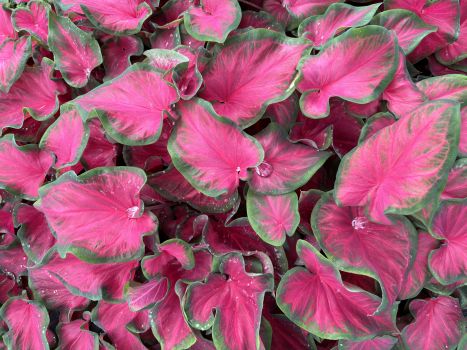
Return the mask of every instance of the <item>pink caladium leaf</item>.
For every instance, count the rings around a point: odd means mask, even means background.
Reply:
[[[143,52],[143,45],[141,39],[135,36],[123,36],[121,37],[115,37],[107,40],[102,47],[103,62],[106,73],[105,79],[113,79],[125,71],[131,64],[130,58],[133,56],[140,56]]]
[[[298,34],[305,37],[313,42],[314,48],[320,48],[329,40],[347,28],[358,27],[368,24],[371,20],[381,4],[382,3],[367,6],[357,7],[351,5],[339,3],[332,3],[326,10],[324,14],[316,16],[310,16],[301,23],[298,29]]]
[[[0,5],[0,45],[1,45],[7,40],[12,39],[14,40],[18,38],[18,36],[12,23],[11,16],[11,10],[8,9],[2,5],[1,7]]]
[[[446,180],[445,172],[452,166],[457,152],[459,121],[459,105],[451,101],[442,100],[425,103],[396,123],[385,128],[367,140],[343,158],[338,171],[335,187],[335,195],[337,203],[348,206],[364,206],[368,215],[372,220],[388,225],[390,221],[385,214],[410,214],[419,210],[434,197],[438,196]],[[374,152],[380,156],[373,162],[365,163]],[[430,151],[426,152],[426,142],[431,143]],[[412,152],[405,152],[409,147]],[[409,163],[414,166],[406,168]]]
[[[292,16],[296,19],[303,19],[310,16],[317,15],[324,13],[327,8],[331,5],[336,2],[341,2],[341,0],[336,1],[328,0],[281,0],[282,4]]]
[[[146,180],[144,172],[137,168],[125,167],[113,167],[109,168],[97,168],[77,176],[72,172],[68,172],[52,183],[41,188],[39,201],[34,204],[45,216],[57,239],[57,249],[63,258],[68,251],[72,253],[82,260],[94,262],[128,261],[142,254],[143,250],[142,237],[155,232],[157,225],[152,216],[143,212],[143,203],[139,197],[139,193]]]
[[[246,274],[242,254],[227,254],[222,257],[219,268],[219,273],[211,273],[206,282],[196,282],[188,286],[184,302],[184,310],[190,324],[195,328],[205,330],[212,328],[213,341],[216,348],[235,349],[259,349],[260,342],[259,331],[264,294],[273,290],[273,276],[269,274]],[[214,317],[212,309],[217,310]]]
[[[173,71],[176,67],[181,66],[188,66],[189,58],[178,52],[174,50],[165,49],[159,48],[144,51],[144,55],[147,57],[144,62],[150,65],[167,73]]]
[[[467,156],[467,78],[465,75],[455,74],[449,74],[443,76],[435,77],[422,80],[417,83],[417,87],[427,96],[429,100],[445,99],[449,99],[461,102],[461,124],[460,128],[461,130],[459,142],[459,156],[463,157]]]
[[[283,246],[287,235],[292,236],[297,228],[299,223],[298,200],[297,195],[293,192],[285,194],[274,196],[258,194],[250,190],[248,193],[246,203],[249,222],[257,234],[266,242],[275,246]]]
[[[128,300],[129,306],[132,311],[139,311],[143,309],[152,307],[155,303],[159,302],[166,297],[169,287],[167,278],[155,278],[143,284],[131,287],[128,292]]]
[[[435,32],[437,28],[422,21],[415,13],[408,10],[398,9],[393,9],[382,12],[376,15],[371,22],[373,24],[382,26],[395,32],[398,40],[398,44],[406,56],[413,51],[419,44],[421,40],[431,33]]]
[[[217,115],[210,104],[203,100],[195,99],[177,104],[177,110],[180,116],[168,144],[168,149],[174,165],[192,186],[207,196],[217,197],[224,194],[232,194],[239,185],[239,180],[246,180],[248,176],[248,169],[259,165],[263,159],[264,152],[260,144],[253,138],[243,132],[229,121]]]
[[[445,200],[448,199],[460,199],[467,198],[467,159],[464,158],[457,161],[449,173],[447,183],[441,195],[441,199]]]
[[[42,66],[26,67],[22,75],[11,88],[8,93],[4,93],[0,92],[0,109],[2,112],[0,116],[0,130],[6,127],[19,128],[23,125],[24,119],[30,116],[38,120],[43,120],[47,119],[57,111],[59,106],[58,95],[62,94],[66,92],[63,82],[51,80],[51,75],[53,68],[53,62],[45,58],[42,61]]]
[[[459,35],[457,39],[452,43],[443,48],[436,53],[436,57],[439,62],[446,65],[449,65],[457,63],[467,58],[467,51],[466,47],[467,43],[467,11],[465,2],[461,1],[460,4],[460,26]]]
[[[33,0],[34,1],[29,1],[27,7],[16,7],[12,14],[12,22],[17,31],[25,30],[42,43],[47,45],[48,35],[48,11],[50,11],[50,6],[45,2]]]
[[[420,91],[412,80],[406,66],[406,59],[404,54],[399,50],[398,57],[399,55],[398,66],[393,79],[384,91],[382,95],[382,98],[387,101],[387,108],[397,116],[402,117],[406,115],[427,100],[426,96]]]
[[[413,263],[409,269],[403,281],[401,290],[399,292],[399,299],[408,299],[416,296],[424,286],[429,278],[428,261],[428,257],[431,251],[437,248],[439,244],[439,242],[427,233],[423,232],[419,232],[418,237],[417,249]]]
[[[229,33],[238,27],[241,17],[241,10],[237,0],[225,0],[221,1],[213,0],[201,0],[199,6],[192,5],[184,15],[184,22],[187,32],[194,38],[201,41],[212,41],[222,43],[225,41]]]
[[[85,86],[88,82],[92,70],[103,62],[102,56],[99,45],[92,35],[78,28],[69,18],[55,15],[53,12],[49,12],[49,29],[48,44],[50,49],[53,53],[55,62],[64,79],[70,86],[78,88]]]
[[[81,319],[77,319],[72,321],[64,323],[60,323],[57,327],[57,331],[59,342],[57,350],[73,350],[77,348],[81,350],[94,350],[99,348],[99,338],[98,334],[93,332],[89,331],[89,322]]]
[[[20,297],[15,297],[8,300],[0,309],[0,316],[6,323],[8,327],[8,332],[3,335],[4,344],[10,349],[27,349],[48,350],[49,346],[46,337],[46,331],[49,324],[49,318],[48,313],[45,307],[37,301],[27,300]]]
[[[397,304],[379,313],[375,314],[381,302],[379,298],[356,287],[345,286],[336,267],[327,259],[322,256],[312,245],[300,239],[297,244],[297,253],[307,268],[299,267],[293,268],[286,273],[278,286],[276,299],[279,307],[290,320],[311,333],[329,339],[364,339],[372,336],[391,333],[395,330],[394,320]],[[333,305],[331,313],[329,305]]]
[[[46,130],[39,144],[40,148],[56,155],[56,161],[54,167],[58,169],[76,164],[80,159],[89,138],[89,129],[85,122],[82,112],[72,104],[63,107],[59,118]]]
[[[95,111],[109,135],[118,142],[129,145],[145,145],[157,141],[161,133],[164,114],[169,110],[171,105],[179,100],[175,87],[164,80],[161,72],[145,64],[134,64],[121,75],[114,79],[110,80],[75,100],[78,105],[88,112]],[[152,87],[143,89],[141,87]]]
[[[97,3],[92,0],[58,0],[59,5],[65,10],[83,14],[84,13],[94,26],[103,31],[110,34],[121,35],[126,35],[138,33],[141,29],[143,23],[152,13],[151,7],[143,0],[119,0],[115,1],[111,0],[104,0]]]
[[[223,213],[232,209],[238,200],[238,192],[234,192],[233,194],[228,194],[217,197],[210,197],[205,195],[194,188],[175,167],[170,167],[166,170],[155,174],[148,178],[148,184],[152,187],[166,199],[176,202],[185,202],[187,203],[196,209],[208,213]]]
[[[176,51],[189,59],[187,65],[182,64],[174,68],[173,76],[173,80],[177,87],[181,98],[185,100],[188,100],[195,96],[199,89],[200,89],[203,82],[203,78],[200,72],[204,71],[207,59],[206,52],[201,47],[196,50],[183,46],[179,46]]]
[[[443,240],[443,244],[436,250],[431,253],[429,259],[429,264],[430,270],[436,279],[445,285],[467,280],[467,223],[465,219],[467,212],[467,199],[460,202],[443,202],[433,220],[432,228],[432,232],[435,237]]]
[[[279,102],[291,95],[294,90],[297,75],[296,68],[300,59],[309,52],[310,45],[307,40],[289,38],[282,34],[262,29],[254,29],[228,39],[222,48],[210,62],[203,73],[204,87],[199,96],[211,102],[215,110],[218,114],[231,120],[243,127],[254,124],[261,116],[269,104]],[[238,64],[238,62],[245,62],[245,64]]]
[[[384,28],[377,26],[367,26],[363,28],[353,28],[326,44],[318,55],[307,57],[300,62],[299,69],[303,76],[297,87],[302,94],[300,104],[302,112],[309,117],[316,118],[326,117],[329,113],[329,97],[337,96],[346,100],[362,104],[376,99],[392,80],[397,67],[397,47],[394,37]]]
[[[415,254],[417,241],[415,229],[409,221],[402,217],[394,220],[392,225],[382,225],[370,222],[365,216],[362,209],[357,207],[337,207],[331,194],[324,194],[313,210],[311,221],[314,234],[326,255],[334,264],[339,269],[353,273],[366,275],[379,280],[383,294],[383,300],[379,310],[385,309],[387,304],[392,305],[397,297],[402,287],[406,271],[412,263],[411,257]]]
[[[382,112],[376,114],[369,118],[367,120],[363,128],[362,129],[361,134],[359,139],[359,143],[361,143],[369,138],[378,132],[386,127],[395,123],[396,121],[395,117],[390,113],[386,112]]]
[[[12,134],[8,134],[0,139],[0,187],[5,189],[13,194],[17,194],[27,199],[32,200],[37,199],[39,187],[44,183],[46,176],[54,161],[53,156],[48,152],[39,150],[36,145],[17,146],[16,142]]]
[[[406,346],[412,349],[428,349],[432,348],[452,350],[455,349],[462,336],[462,312],[458,300],[450,297],[442,296],[436,298],[420,300],[420,299],[413,300],[410,304],[410,310],[416,320],[404,328],[402,332],[402,337]]]
[[[89,299],[94,300],[122,301],[124,297],[124,290],[125,284],[131,280],[134,274],[134,270],[138,267],[138,261],[135,260],[121,263],[106,263],[94,264],[85,262],[80,260],[70,253],[65,258],[61,258],[58,254],[51,254],[49,258],[39,266],[32,269],[38,268],[49,273],[58,278],[71,293],[79,296],[83,296]]]
[[[338,348],[344,350],[371,350],[375,349],[382,350],[389,350],[393,349],[397,342],[397,338],[389,336],[385,336],[381,337],[377,337],[373,339],[358,341],[343,340],[339,342]]]
[[[0,67],[0,92],[8,93],[11,87],[20,77],[31,54],[31,38],[23,37],[16,41],[10,40],[5,41],[0,47],[0,58],[3,63]]]
[[[136,312],[131,311],[127,303],[116,304],[112,304],[101,300],[93,310],[92,315],[92,321],[105,331],[105,332],[111,340],[116,349],[147,350],[136,333],[140,333],[146,331],[149,327],[149,319],[147,310]]]
[[[17,235],[21,242],[24,250],[30,260],[36,263],[40,263],[49,250],[55,244],[55,239],[50,230],[43,214],[34,207],[23,203],[16,206],[14,210],[14,221],[16,227],[20,227],[17,233]]]
[[[256,192],[275,195],[288,193],[304,185],[316,172],[325,162],[329,157],[331,153],[318,151],[312,147],[299,143],[293,143],[289,141],[287,133],[282,127],[275,123],[271,123],[257,135],[256,133],[255,137],[264,149],[264,161],[251,171],[251,177],[249,180],[250,187]]]
[[[85,149],[84,149],[81,161],[87,169],[93,169],[99,167],[116,166],[117,149],[117,145],[106,138],[105,132],[98,119],[92,119],[88,124],[90,135]]]

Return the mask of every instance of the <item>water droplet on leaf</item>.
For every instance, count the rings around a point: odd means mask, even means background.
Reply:
[[[261,177],[270,177],[273,171],[273,166],[270,164],[266,162],[264,162],[257,166],[255,170],[257,174]]]

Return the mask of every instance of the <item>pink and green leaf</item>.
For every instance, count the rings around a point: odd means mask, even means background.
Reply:
[[[287,133],[282,127],[275,123],[271,123],[268,127],[254,136],[261,145],[264,150],[264,160],[251,173],[249,184],[252,189],[259,193],[275,195],[280,194],[284,194],[293,191],[307,183],[309,180],[324,163],[330,157],[330,153],[318,151],[312,147],[299,143],[289,142]]]
[[[89,322],[79,319],[77,319],[72,321],[64,323],[60,323],[57,327],[57,331],[59,342],[57,350],[73,350],[77,348],[81,350],[95,350],[99,348],[99,339],[98,334],[93,332],[89,331]]]
[[[65,81],[70,85],[77,88],[85,86],[89,79],[92,70],[102,63],[102,56],[99,45],[92,35],[80,29],[67,17],[58,16],[52,12],[49,12],[49,29],[48,44],[50,49],[53,53],[55,62]]]
[[[302,78],[296,86],[301,93],[300,104],[302,112],[310,118],[321,118],[329,115],[329,99],[333,96],[338,96],[345,100],[362,104],[375,100],[391,81],[397,68],[397,47],[394,37],[384,28],[377,26],[366,26],[362,28],[354,28],[327,43],[318,55],[310,56],[302,60],[299,66]]]
[[[85,261],[94,262],[128,261],[142,254],[144,248],[142,241],[143,236],[153,233],[157,229],[157,224],[151,215],[143,212],[143,204],[138,195],[146,180],[145,173],[136,168],[124,167],[112,167],[110,168],[98,168],[77,176],[72,172],[68,172],[52,183],[41,188],[39,201],[34,204],[45,216],[57,239],[57,249],[63,258],[68,251]]]
[[[461,339],[463,327],[462,324],[462,313],[458,300],[450,297],[440,296],[440,297],[422,300],[418,299],[414,300],[410,303],[410,310],[416,320],[404,328],[402,332],[402,338],[406,346],[412,349],[439,349],[454,350]]]
[[[157,141],[161,133],[164,115],[170,108],[172,104],[178,101],[178,95],[175,87],[164,80],[161,72],[145,64],[134,64],[121,75],[114,79],[110,80],[78,98],[75,102],[89,113],[96,113],[109,135],[118,142],[128,145],[146,145]]]
[[[237,0],[226,0],[222,1],[214,0],[201,0],[199,7],[192,4],[184,16],[184,22],[187,32],[196,39],[202,41],[212,41],[220,43],[224,42],[230,32],[238,27],[241,17],[241,9]]]
[[[199,93],[200,97],[211,102],[216,112],[220,115],[231,120],[240,126],[245,127],[253,124],[261,117],[268,105],[285,100],[294,91],[297,74],[296,68],[300,59],[309,52],[310,45],[307,40],[290,38],[282,34],[262,29],[254,29],[228,39],[220,50],[210,62],[203,73],[205,88]]]
[[[336,267],[327,259],[322,256],[312,245],[305,241],[301,240],[297,242],[297,253],[307,268],[297,267],[290,270],[284,275],[277,289],[276,301],[279,307],[290,320],[309,332],[322,338],[331,339],[343,339],[362,340],[378,335],[391,334],[395,329],[395,312],[397,308],[397,304],[379,313],[375,314],[381,302],[379,298],[356,287],[345,286]]]
[[[281,0],[282,4],[287,10],[290,14],[295,20],[300,20],[306,18],[310,16],[317,15],[324,13],[327,8],[331,5],[336,2],[340,2],[343,0],[334,1],[336,0]]]
[[[336,35],[339,34],[347,28],[364,26],[370,22],[381,3],[371,5],[367,6],[357,7],[348,4],[336,3],[332,3],[326,10],[324,14],[316,16],[310,16],[301,23],[298,29],[298,35],[303,36],[312,41],[314,47],[319,49],[320,48]]]
[[[297,195],[293,192],[285,194],[273,196],[260,194],[249,189],[246,200],[248,219],[255,232],[266,242],[275,246],[283,246],[287,235],[292,236],[297,228],[299,223],[300,218],[298,210],[298,200]]]
[[[34,145],[18,146],[12,134],[8,134],[0,139],[0,188],[3,188],[10,192],[21,196],[27,199],[32,200],[36,199],[39,195],[38,191],[40,186],[44,183],[46,176],[54,161],[53,157],[49,152],[40,150]]]
[[[20,77],[31,54],[31,38],[23,37],[16,41],[10,40],[5,41],[4,43],[0,45],[0,60],[3,62],[0,66],[0,92],[8,93],[11,87]]]
[[[34,1],[29,1],[27,7],[17,7],[13,12],[11,17],[13,25],[17,31],[25,30],[42,43],[47,44],[48,36],[48,12],[50,8],[46,2],[32,0]]]
[[[437,249],[432,252],[429,257],[429,266],[430,270],[436,279],[445,285],[467,280],[467,223],[465,219],[467,215],[467,199],[459,202],[443,202],[434,218],[431,231],[435,237],[443,240],[443,244]]]
[[[411,214],[419,210],[440,193],[447,178],[446,174],[454,162],[457,151],[459,122],[459,105],[451,101],[442,100],[425,103],[396,123],[385,128],[361,144],[355,149],[344,157],[339,167],[335,188],[335,195],[337,203],[347,206],[364,206],[368,215],[372,220],[385,224],[391,223],[385,214]],[[380,155],[374,161],[374,154]],[[431,146],[426,149],[427,141]],[[373,159],[372,163],[367,161]]]
[[[383,302],[379,309],[384,309],[387,304],[393,304],[402,288],[407,269],[412,265],[411,257],[416,252],[416,232],[411,223],[403,218],[395,219],[392,225],[382,225],[371,222],[366,218],[362,209],[357,207],[337,207],[331,194],[324,194],[313,210],[311,222],[315,236],[326,255],[334,264],[338,268],[345,271],[369,276],[379,281],[383,294]]]
[[[376,15],[371,22],[373,24],[382,26],[390,30],[394,31],[397,37],[398,43],[404,54],[407,55],[413,51],[418,46],[422,39],[431,33],[435,32],[437,28],[424,22],[413,12],[402,9],[395,9],[382,12]]]
[[[196,98],[190,101],[185,101],[177,105],[177,110],[180,116],[168,144],[168,149],[174,165],[192,186],[207,196],[216,197],[225,194],[232,194],[239,185],[239,180],[245,180],[249,177],[247,170],[260,164],[263,159],[264,153],[260,144],[253,138],[242,131],[231,122],[218,116],[212,107],[208,102]]]
[[[75,165],[81,157],[89,138],[89,130],[79,109],[72,105],[68,105],[62,108],[60,117],[46,130],[39,144],[40,148],[56,155],[56,161],[54,167],[58,169],[69,166]]]
[[[126,35],[138,33],[141,29],[143,23],[152,13],[151,7],[143,0],[116,0],[102,0],[97,3],[92,0],[59,0],[60,7],[65,10],[83,14],[99,29],[107,33],[117,35]]]
[[[46,308],[38,302],[17,297],[18,298],[11,298],[0,308],[0,315],[7,325],[9,330],[3,336],[3,340],[8,349],[27,349],[48,350],[49,346],[45,335],[49,322],[49,317]]]
[[[229,254],[222,257],[219,268],[220,273],[211,273],[206,282],[196,282],[188,286],[184,301],[184,311],[190,324],[195,328],[202,330],[206,330],[212,327],[213,341],[216,348],[231,349],[259,349],[260,342],[259,331],[264,295],[267,291],[271,292],[273,287],[273,277],[268,274],[246,274],[242,254]],[[214,316],[213,309],[217,310]]]

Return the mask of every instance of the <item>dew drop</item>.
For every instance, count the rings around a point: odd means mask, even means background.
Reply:
[[[130,208],[129,207],[126,211],[129,219],[130,218],[131,219],[139,217],[140,208],[138,206],[134,206]]]
[[[236,172],[239,173],[240,173],[241,169],[238,165],[236,168]]]
[[[257,166],[255,170],[257,174],[261,177],[270,177],[273,171],[273,166],[266,162],[264,162]]]
[[[357,217],[352,220],[352,227],[356,230],[361,230],[365,228],[368,222],[367,218],[365,217]]]

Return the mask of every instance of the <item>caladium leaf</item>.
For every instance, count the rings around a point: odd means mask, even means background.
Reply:
[[[439,242],[427,233],[421,231],[418,235],[417,251],[412,265],[409,269],[403,281],[401,290],[399,292],[399,299],[408,299],[416,296],[420,291],[429,278],[428,261],[428,256],[432,250],[438,247]]]
[[[22,75],[11,88],[8,93],[4,93],[0,92],[0,110],[2,110],[0,117],[0,130],[6,127],[20,128],[22,126],[24,119],[30,116],[38,120],[44,120],[50,117],[58,110],[59,104],[57,96],[66,92],[64,83],[60,81],[52,81],[51,76],[53,68],[53,61],[43,58],[41,66],[30,67],[26,67]]]
[[[197,329],[206,330],[212,327],[213,342],[216,348],[235,349],[259,349],[260,342],[259,331],[264,294],[273,290],[273,276],[269,274],[246,274],[242,254],[227,254],[221,258],[219,269],[220,273],[211,273],[206,282],[196,282],[190,285],[186,292],[184,303],[184,310],[190,324]],[[214,317],[212,309],[217,310]]]
[[[295,323],[313,334],[329,339],[364,339],[376,335],[391,333],[395,328],[394,321],[395,311],[397,307],[389,308],[375,315],[377,309],[381,301],[378,297],[357,288],[344,286],[339,273],[332,263],[321,255],[312,245],[300,239],[297,244],[297,253],[307,268],[297,267],[290,270],[283,277],[278,287],[276,300],[278,305],[285,315]],[[330,305],[334,306],[331,312]]]
[[[17,194],[27,199],[32,200],[38,197],[38,191],[40,186],[44,183],[46,175],[53,164],[54,160],[53,156],[48,152],[39,150],[35,145],[17,146],[13,134],[8,134],[0,139],[0,187],[5,189],[13,194]]]
[[[282,194],[290,192],[304,185],[324,163],[329,157],[331,153],[317,151],[313,148],[303,144],[290,142],[286,131],[276,123],[270,123],[266,129],[255,135],[255,137],[264,149],[264,161],[255,168],[251,175],[249,182],[250,186],[254,191],[265,194]]]
[[[80,260],[71,254],[67,254],[66,258],[62,258],[57,254],[51,254],[40,266],[36,265],[32,270],[39,269],[53,275],[59,279],[72,294],[85,297],[92,300],[96,300],[121,301],[124,296],[124,290],[125,284],[131,280],[134,274],[134,270],[138,267],[138,261],[135,260],[121,263],[106,263],[94,264],[85,262]]]
[[[351,5],[339,3],[332,3],[326,10],[324,14],[316,16],[310,16],[301,23],[298,29],[299,36],[303,36],[312,41],[315,48],[320,48],[329,40],[337,34],[347,28],[354,27],[359,27],[369,23],[381,4],[376,4],[367,6],[357,7]]]
[[[462,332],[462,314],[458,300],[450,297],[441,296],[436,298],[421,300],[420,299],[414,300],[410,303],[410,312],[415,316],[415,321],[404,328],[402,335],[405,344],[411,349],[428,349],[432,348],[454,350],[461,338]]]
[[[128,292],[128,300],[129,306],[132,311],[139,311],[146,308],[152,307],[156,303],[162,300],[167,294],[169,286],[167,278],[156,278],[143,284],[137,286],[131,287]]]
[[[11,18],[11,11],[3,6],[1,4],[0,6],[0,45],[2,45],[6,40],[11,39],[17,39],[18,36],[12,23]]]
[[[467,198],[467,161],[465,158],[457,161],[449,173],[447,183],[441,195],[441,199],[460,199]]]
[[[58,169],[68,166],[75,165],[80,159],[89,138],[89,129],[85,122],[80,110],[73,105],[67,105],[62,108],[61,115],[47,130],[44,134],[39,144],[40,148],[56,155],[56,161],[54,167]]]
[[[411,258],[416,250],[416,231],[410,222],[404,218],[395,219],[392,225],[382,225],[369,222],[361,208],[355,207],[338,207],[335,203],[332,194],[324,194],[313,210],[311,221],[313,231],[322,249],[337,268],[346,271],[370,276],[378,280],[383,292],[383,302],[380,309],[385,309],[386,303],[392,304],[396,299],[402,287],[406,271],[412,263]]]
[[[77,176],[72,172],[68,172],[52,183],[40,188],[40,200],[34,204],[45,216],[57,239],[57,249],[63,258],[68,251],[72,253],[82,260],[91,262],[128,261],[141,254],[143,250],[142,237],[156,231],[157,225],[151,215],[143,212],[143,204],[139,197],[139,193],[146,180],[145,174],[140,169],[127,167],[113,167],[109,168],[97,168]]]
[[[4,42],[0,47],[0,58],[3,63],[0,67],[0,91],[7,93],[10,89],[14,82],[18,80],[24,69],[25,65],[31,54],[31,38],[23,37],[15,41],[9,40]]]
[[[189,61],[189,58],[178,52],[174,50],[164,49],[152,49],[144,52],[144,55],[147,57],[144,62],[150,65],[167,73],[184,64],[187,65]]]
[[[140,31],[143,23],[152,13],[151,7],[143,0],[119,0],[115,1],[111,0],[104,0],[97,3],[92,0],[56,0],[63,9],[79,13],[84,13],[91,22],[99,29],[109,34],[122,35],[134,34]]]
[[[116,304],[112,304],[101,300],[93,310],[92,315],[92,321],[97,324],[100,328],[104,330],[111,340],[116,349],[148,350],[134,332],[135,331],[141,332],[147,330],[149,326],[148,310],[145,310],[137,312],[132,312],[129,308],[127,303]]]
[[[238,192],[224,195],[215,198],[206,196],[194,188],[175,167],[170,167],[166,170],[155,174],[148,178],[148,184],[153,187],[156,191],[169,200],[176,202],[185,202],[187,203],[196,209],[208,213],[221,213],[226,212],[233,208],[233,207],[238,200]]]
[[[397,48],[394,37],[384,28],[377,26],[367,26],[363,28],[353,28],[326,44],[318,55],[311,56],[302,60],[299,67],[303,77],[297,85],[298,90],[303,93],[300,99],[300,104],[302,112],[309,117],[316,118],[326,117],[329,113],[329,98],[335,95],[346,100],[362,104],[376,99],[392,80],[397,67]]]
[[[35,263],[40,263],[48,251],[55,244],[55,239],[50,231],[45,218],[43,214],[34,207],[26,204],[18,204],[14,210],[14,221],[16,227],[20,227],[17,233],[17,235],[21,242],[24,250],[30,260],[31,260]]]
[[[29,1],[27,7],[17,7],[13,12],[11,18],[13,24],[17,31],[24,30],[28,32],[42,43],[47,45],[48,33],[48,17],[49,5],[41,1],[34,1]]]
[[[184,15],[184,22],[187,32],[196,39],[202,41],[212,41],[222,43],[226,40],[227,36],[230,32],[238,27],[241,17],[241,9],[237,0],[226,0],[222,1],[212,0],[201,0],[199,6],[192,5]]]
[[[292,16],[296,19],[302,19],[313,15],[317,15],[321,14],[331,5],[336,2],[331,0],[281,0],[282,4]],[[339,3],[342,0],[338,0]]]
[[[53,53],[55,62],[63,77],[67,83],[73,87],[82,87],[86,85],[89,79],[92,70],[103,62],[102,56],[98,42],[93,37],[90,33],[87,33],[77,27],[69,18],[55,15],[53,12],[49,12],[49,29],[48,44],[50,49]]]
[[[112,138],[121,143],[129,145],[143,145],[155,142],[159,137],[161,132],[164,113],[169,110],[171,105],[178,101],[177,91],[173,86],[164,80],[161,72],[145,64],[134,64],[121,75],[114,79],[108,81],[86,94],[79,97],[75,102],[88,112],[95,111],[106,130]],[[152,87],[142,89],[141,87]]]
[[[395,32],[398,40],[398,44],[406,56],[407,55],[412,52],[419,44],[421,40],[431,33],[435,32],[437,28],[424,22],[414,13],[408,10],[400,9],[395,9],[382,12],[376,15],[371,22],[373,24],[382,26]]]
[[[143,51],[143,45],[141,39],[135,36],[124,36],[122,37],[115,37],[106,41],[102,47],[102,53],[104,66],[106,73],[105,80],[112,79],[124,72],[131,64],[130,57],[141,55]]]
[[[77,347],[81,350],[94,350],[99,348],[99,339],[98,334],[93,332],[89,331],[89,322],[84,320],[77,319],[66,323],[60,323],[57,327],[57,333],[59,338],[59,342],[57,350],[73,350]]]
[[[295,87],[296,68],[301,57],[308,53],[310,46],[306,39],[293,39],[281,34],[263,29],[254,29],[228,39],[222,48],[210,62],[203,73],[205,87],[198,95],[211,102],[215,110],[218,114],[231,120],[243,127],[253,124],[260,118],[269,104],[281,101],[291,95]],[[238,62],[245,62],[245,64],[238,64]]]
[[[451,284],[458,281],[467,280],[467,258],[466,254],[467,242],[467,223],[465,219],[467,212],[467,200],[459,202],[443,202],[433,220],[432,231],[435,237],[443,240],[441,247],[431,253],[429,259],[429,267],[435,278],[443,284]]]
[[[49,322],[49,317],[47,311],[43,305],[36,301],[28,300],[18,297],[8,299],[8,301],[0,308],[0,316],[5,321],[8,326],[9,331],[3,335],[3,340],[8,349],[27,349],[48,350],[49,346],[45,335]]]
[[[181,115],[169,140],[168,149],[174,165],[183,175],[190,184],[205,195],[215,197],[225,194],[232,194],[238,186],[240,179],[246,180],[248,176],[247,170],[260,164],[263,159],[264,153],[260,144],[253,138],[244,133],[229,121],[217,115],[210,104],[200,99],[195,98],[190,101],[185,101],[177,105],[177,111]]]
[[[389,336],[385,336],[381,337],[377,337],[373,339],[366,340],[360,341],[353,341],[347,340],[339,341],[338,348],[344,350],[371,350],[375,349],[382,350],[389,350],[393,349],[397,342],[397,338]]]
[[[258,194],[250,190],[248,193],[246,202],[247,208],[248,219],[255,232],[266,242],[275,246],[283,246],[287,235],[292,237],[299,223],[298,200],[297,195],[293,192],[285,194],[274,196]]]
[[[445,100],[425,103],[396,123],[385,128],[345,156],[340,164],[335,185],[335,195],[337,203],[348,206],[365,206],[368,215],[373,221],[389,224],[390,220],[384,214],[411,214],[421,209],[426,203],[439,194],[446,180],[446,172],[452,165],[457,152],[459,119],[459,106],[453,102]],[[377,161],[366,163],[361,163],[376,152],[380,156]],[[430,152],[426,153],[426,141],[432,145]],[[409,163],[416,166],[406,168]],[[409,147],[412,152],[405,152]]]

